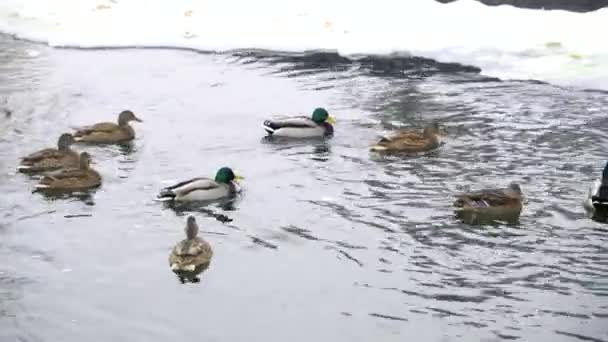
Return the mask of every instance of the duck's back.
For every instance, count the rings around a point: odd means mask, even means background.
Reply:
[[[193,239],[186,239],[179,242],[173,249],[169,257],[169,264],[173,267],[175,264],[178,269],[190,265],[197,266],[209,263],[212,257],[213,253],[212,249],[209,243],[201,238],[197,237]]]
[[[83,134],[87,134],[95,131],[100,132],[111,132],[120,128],[120,126],[115,123],[109,122],[100,122],[102,123],[97,123],[93,125],[87,126],[82,127],[78,129],[75,135]]]
[[[132,127],[127,125],[122,127],[112,123],[101,123],[91,127],[93,128],[77,131],[74,135],[77,141],[95,143],[116,143],[130,141],[135,137],[135,133]]]

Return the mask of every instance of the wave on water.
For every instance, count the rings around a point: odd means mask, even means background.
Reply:
[[[0,0],[0,31],[24,39],[46,43],[55,47],[92,48],[127,47],[160,47],[222,52],[247,49],[258,49],[281,52],[331,51],[350,59],[372,56],[384,58],[411,56],[428,58],[444,63],[457,63],[478,67],[484,75],[503,79],[538,80],[559,85],[608,90],[608,47],[603,36],[608,30],[608,8],[586,13],[521,9],[509,6],[490,7],[471,0],[461,0],[445,5],[432,0],[381,0],[372,2],[338,0],[330,1],[313,0],[290,2],[277,0],[235,1],[188,0],[177,2],[159,0]]]

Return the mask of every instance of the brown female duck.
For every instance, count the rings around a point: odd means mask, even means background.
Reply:
[[[397,153],[401,152],[406,153],[425,152],[439,147],[440,143],[439,137],[440,133],[439,125],[437,122],[433,122],[425,127],[422,132],[410,129],[401,130],[391,137],[384,137],[369,149],[373,152],[392,153]]]
[[[122,143],[130,141],[134,139],[135,133],[133,129],[128,123],[132,121],[142,122],[142,120],[138,118],[129,110],[125,110],[118,115],[118,123],[105,122],[99,123],[89,126],[78,128],[74,134],[75,139],[77,142],[81,142],[95,144],[107,144]]]
[[[75,142],[73,135],[65,133],[58,138],[57,148],[47,148],[33,153],[27,156],[23,157],[17,170],[24,173],[35,173],[53,171],[65,168],[74,168],[79,166],[79,155],[69,147]]]
[[[517,222],[519,218],[522,208],[522,200],[523,196],[519,184],[515,183],[511,183],[506,189],[486,189],[474,192],[465,193],[457,195],[454,203],[456,215],[466,223],[473,224],[477,224],[490,223],[496,221],[505,221],[511,223]]]
[[[90,168],[91,156],[86,152],[81,152],[79,160],[79,168],[65,169],[56,174],[44,176],[36,186],[37,189],[41,190],[74,191],[85,190],[97,187],[101,185],[101,177],[98,172]]]
[[[212,249],[209,243],[203,239],[197,236],[199,229],[194,216],[187,217],[187,223],[185,228],[186,238],[175,245],[170,254],[169,259],[169,264],[173,272],[179,275],[189,274],[194,275],[200,273],[209,266],[213,253]]]

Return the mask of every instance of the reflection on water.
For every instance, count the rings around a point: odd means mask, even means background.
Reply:
[[[163,50],[55,50],[2,37],[0,47],[0,106],[13,114],[0,117],[0,285],[0,340],[71,341],[86,339],[164,341],[178,337],[228,341],[249,340],[355,340],[488,341],[510,339],[545,341],[607,340],[608,290],[606,286],[608,254],[606,225],[589,220],[581,205],[588,184],[596,179],[606,161],[608,95],[528,82],[501,82],[480,76],[474,69],[413,58],[376,59],[364,57],[351,60],[330,54],[308,56],[241,53],[230,56]],[[116,146],[74,146],[91,154],[104,183],[90,198],[52,199],[30,193],[37,181],[14,171],[20,156],[50,144],[72,125],[108,120],[127,105],[146,121],[136,126],[137,137],[129,149]],[[502,187],[514,181],[522,185],[526,199],[518,224],[464,225],[454,216],[452,204],[456,193],[489,187]],[[245,176],[243,192],[236,201],[194,207],[166,206],[153,200],[165,183],[195,175],[210,175],[226,164]],[[174,242],[182,238],[183,215],[197,215],[203,235],[215,249],[213,265],[200,276],[202,282],[183,287],[167,270],[166,258]],[[272,113],[305,113],[324,105],[338,120],[334,137],[325,141],[265,142],[261,122]],[[448,132],[447,142],[434,152],[406,156],[373,156],[367,149],[381,136],[403,127],[421,127],[437,119]],[[302,321],[316,329],[302,330]]]
[[[50,191],[52,190],[41,191],[39,188],[31,192],[36,193],[41,195],[45,197],[51,205],[55,200],[68,199],[74,199],[78,200],[87,205],[91,206],[95,204],[92,191],[82,192],[58,191]]]

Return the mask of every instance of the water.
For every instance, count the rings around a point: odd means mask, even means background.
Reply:
[[[606,160],[608,93],[567,89],[536,82],[503,82],[480,75],[473,69],[418,59],[370,59],[355,63],[330,54],[302,56],[259,53],[209,54],[171,50],[61,50],[2,37],[0,41],[0,105],[12,114],[0,116],[0,252],[0,341],[163,341],[183,339],[214,341],[371,341],[472,341],[608,341],[608,227],[586,218],[581,203],[588,184],[598,176]],[[128,107],[146,122],[134,125],[138,136],[131,149],[87,147],[105,181],[91,197],[49,199],[31,192],[36,180],[14,172],[19,156],[55,143],[58,135],[73,126],[113,118]],[[181,284],[168,268],[167,257],[172,246],[182,238],[186,212],[176,212],[152,200],[160,188],[170,182],[212,173],[226,164],[245,176],[243,196],[230,207],[213,206],[195,214],[215,252],[211,265],[197,284]],[[504,184],[519,181],[527,198],[520,224],[473,227],[457,222],[450,211],[454,192]],[[307,113],[316,106],[326,106],[338,120],[335,137],[331,141],[273,144],[262,141],[261,120],[272,114]],[[412,158],[374,158],[366,150],[380,135],[400,126],[420,126],[437,118],[450,134],[447,143],[435,152]],[[224,214],[234,221],[221,224],[211,214]]]
[[[276,51],[302,52],[309,50],[331,50],[352,58],[362,55],[415,55],[445,62],[456,62],[481,68],[485,75],[505,79],[525,80],[532,79],[568,86],[608,90],[608,44],[603,44],[608,27],[608,7],[587,13],[522,9],[509,6],[488,7],[474,0],[460,0],[446,5],[432,0],[378,0],[371,7],[367,2],[310,0],[285,2],[280,0],[222,1],[183,0],[178,3],[160,0],[0,0],[0,32],[15,35],[20,38],[62,47],[175,47],[209,51],[225,51],[255,48]]]

